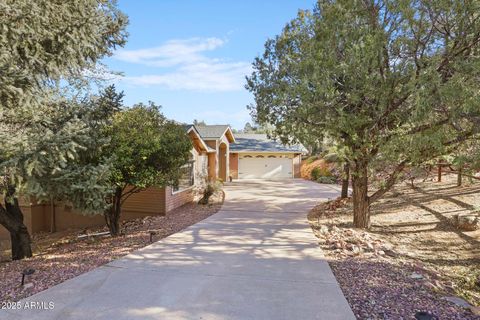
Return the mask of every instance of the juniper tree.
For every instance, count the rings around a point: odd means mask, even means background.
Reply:
[[[480,9],[478,1],[348,0],[331,1],[319,0],[314,11],[300,11],[296,19],[287,24],[280,35],[265,42],[265,53],[253,62],[254,72],[247,79],[247,88],[256,95],[253,116],[257,122],[273,124],[277,135],[287,137],[299,130],[316,136],[321,132],[336,142],[342,149],[351,167],[353,190],[354,226],[364,228],[370,227],[369,206],[392,187],[406,166],[417,165],[443,154],[449,154],[466,140],[476,138],[480,127],[480,106],[478,84],[480,73]],[[369,178],[381,169],[389,172],[374,192],[369,192]]]
[[[192,144],[182,126],[166,118],[160,111],[160,107],[150,101],[149,105],[138,104],[115,114],[109,132],[111,140],[109,146],[106,150],[106,154],[115,157],[109,179],[112,191],[108,198],[109,207],[105,212],[105,216],[111,235],[115,236],[119,234],[120,230],[119,222],[122,204],[132,195],[152,186],[160,187],[173,186],[177,184],[181,174],[181,167],[189,161]]]
[[[106,168],[104,164],[85,165],[78,161],[79,152],[87,148],[90,132],[84,121],[79,116],[77,102],[59,99],[58,88],[60,84],[83,79],[85,74],[95,69],[99,60],[110,54],[114,48],[125,43],[126,34],[124,29],[128,19],[116,8],[114,1],[102,0],[57,1],[47,0],[31,1],[18,0],[14,1],[0,1],[0,100],[0,154],[3,195],[6,203],[0,206],[0,223],[10,232],[12,244],[12,259],[19,259],[31,256],[30,239],[18,202],[18,195],[21,190],[25,196],[33,196],[42,199],[46,194],[65,197],[87,210],[96,210],[105,204],[98,201],[97,190],[97,182],[105,177]],[[88,202],[89,196],[97,197]]]

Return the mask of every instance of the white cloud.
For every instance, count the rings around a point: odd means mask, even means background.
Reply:
[[[207,57],[204,52],[216,50],[227,42],[218,38],[193,38],[184,40],[171,40],[160,46],[152,48],[136,50],[121,50],[113,58],[126,62],[140,64],[159,69],[159,73],[152,75],[128,76],[122,79],[131,85],[150,86],[162,86],[174,90],[217,91],[231,91],[242,90],[244,83],[244,77],[251,72],[251,66],[249,62],[235,61]]]

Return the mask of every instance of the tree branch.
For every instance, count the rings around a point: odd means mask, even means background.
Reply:
[[[142,188],[136,187],[133,187],[133,188],[126,192],[127,193],[122,193],[121,200],[121,205],[131,196],[136,193],[138,193],[146,189]]]
[[[403,170],[407,164],[408,160],[402,160],[404,161],[400,162],[394,170],[386,181],[385,186],[384,186],[378,190],[369,197],[369,204],[375,202],[391,189],[397,180],[399,175]]]

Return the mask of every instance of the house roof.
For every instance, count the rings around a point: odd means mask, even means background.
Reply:
[[[194,125],[183,125],[184,130],[188,133],[192,133],[194,136],[192,139],[199,144],[202,148],[204,150],[208,152],[215,152],[215,149],[212,148],[207,145],[206,144],[203,140],[200,134]]]
[[[204,126],[196,125],[194,126],[200,134],[203,139],[208,140],[218,139],[222,137],[224,135],[226,135],[229,140],[229,142],[235,142],[235,139],[231,130],[229,126],[227,125],[206,125]]]
[[[304,146],[300,144],[292,145],[285,145],[280,142],[273,139],[269,139],[266,134],[235,134],[236,143],[230,145],[230,152],[274,152],[297,153],[303,153],[307,151]]]

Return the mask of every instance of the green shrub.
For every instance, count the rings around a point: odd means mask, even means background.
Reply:
[[[330,154],[326,154],[323,159],[324,159],[326,163],[334,163],[339,162],[339,159],[338,154],[334,153],[328,153]]]
[[[324,176],[325,177],[331,177],[332,175],[331,171],[328,168],[324,167],[315,167],[311,172],[311,179],[317,181],[320,177]]]
[[[337,182],[335,177],[331,176],[321,176],[317,179],[315,180],[319,183],[328,184],[336,184]]]
[[[321,176],[321,172],[319,171],[321,171],[319,167],[315,167],[317,168],[312,169],[311,174],[311,179],[315,181],[317,181],[320,176]]]
[[[318,160],[318,156],[311,156],[309,157],[304,161],[308,164],[310,164],[317,160]]]

